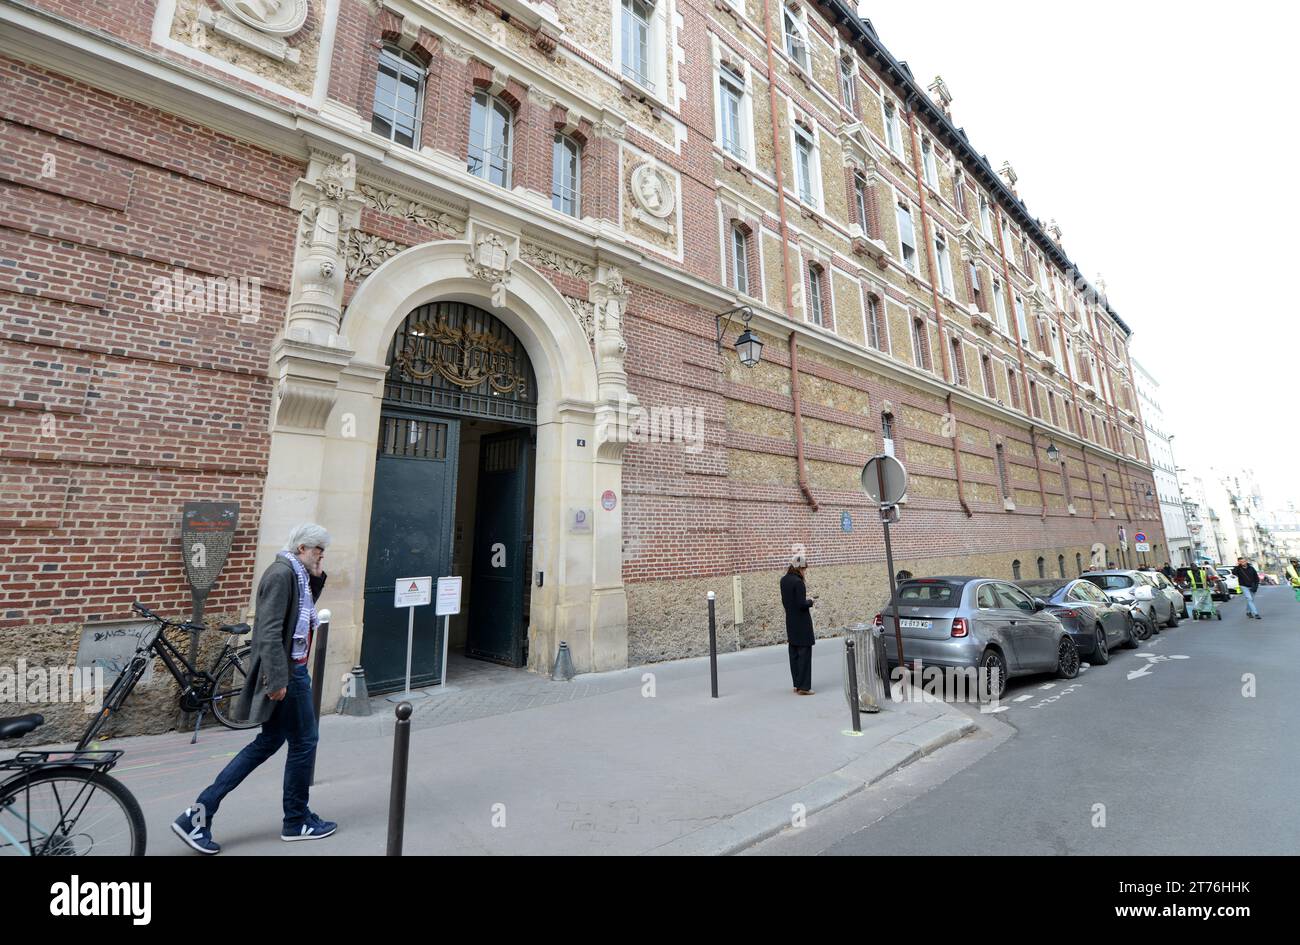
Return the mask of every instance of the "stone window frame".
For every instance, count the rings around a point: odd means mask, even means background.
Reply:
[[[757,158],[754,126],[753,83],[752,71],[748,62],[744,58],[729,54],[717,38],[713,36],[713,86],[715,110],[715,145],[726,157],[739,163],[751,170],[757,170]],[[741,92],[738,120],[740,125],[738,146],[742,154],[737,154],[726,146],[723,132],[722,109],[724,68],[740,80]]]
[[[881,103],[885,145],[888,150],[900,159],[905,159],[905,147],[902,133],[900,109],[899,104],[886,96],[882,96]]]
[[[488,88],[477,83],[470,98],[471,116],[469,126],[470,132],[467,144],[466,171],[471,175],[489,184],[510,190],[514,183],[514,160],[517,150],[516,124],[523,104],[506,90],[495,94]],[[491,180],[491,161],[482,160],[483,173],[479,173],[469,167],[469,163],[474,157],[475,143],[473,139],[473,111],[481,96],[485,101],[483,106],[487,111],[486,118],[490,119],[499,105],[509,113],[507,141],[504,146],[506,153],[504,158],[505,178],[504,183],[498,184]],[[485,126],[484,145],[488,142],[487,126]],[[484,149],[483,154],[489,154],[493,149]]]
[[[1022,401],[1018,372],[1014,365],[1009,362],[1005,363],[1007,378],[1009,395],[1012,407],[1017,410],[1020,410]]]
[[[797,113],[792,103],[787,104],[790,121],[789,144],[794,172],[792,176],[796,187],[795,199],[810,209],[820,213],[824,211],[824,195],[821,165],[820,129],[812,119],[805,118]],[[809,144],[808,159],[808,194],[802,193],[799,168],[799,144],[801,139]]]
[[[812,48],[806,10],[799,3],[787,2],[782,4],[782,41],[779,48],[782,54],[802,72],[807,76],[812,76]],[[796,55],[795,50],[801,48],[803,53],[802,59]]]
[[[969,379],[965,357],[965,344],[959,335],[953,334],[950,339],[950,353],[954,375],[954,382],[958,387],[969,388]]]
[[[920,134],[923,178],[924,183],[937,193],[939,189],[938,161],[934,143],[928,135]]]
[[[981,188],[978,192],[979,210],[979,222],[980,230],[984,237],[991,241],[996,238],[994,228],[992,206],[991,200]]]
[[[582,212],[583,163],[584,143],[577,133],[567,133],[561,128],[557,128],[552,143],[552,209],[581,220]],[[559,148],[569,149],[571,145],[575,173],[572,185],[564,185],[557,180],[557,173],[561,169],[557,161]],[[556,191],[561,188],[569,190],[572,195],[572,211],[555,206],[556,199],[564,201],[564,194]]]
[[[842,52],[838,59],[838,75],[840,82],[840,103],[849,113],[856,117],[859,113],[858,108],[860,97],[857,87],[859,73],[857,60],[851,51]]]
[[[671,0],[639,0],[653,9],[653,15],[648,23],[649,28],[646,57],[650,72],[644,76],[649,85],[637,81],[624,72],[623,51],[623,9],[625,0],[610,0],[612,43],[610,65],[613,71],[625,85],[649,97],[666,106],[672,105],[670,98],[672,77],[668,65],[668,52],[670,32],[669,23]]]
[[[933,229],[932,241],[934,246],[937,279],[940,291],[949,298],[956,300],[954,277],[952,269],[952,253],[950,247],[950,236],[943,227],[936,225]]]
[[[889,330],[884,291],[873,286],[863,286],[863,319],[864,337],[867,347],[885,354],[889,354],[890,348]],[[872,318],[873,308],[877,314],[873,322]],[[872,344],[873,334],[878,343]]]
[[[727,242],[728,284],[739,293],[751,298],[760,298],[761,286],[755,283],[761,283],[761,263],[758,257],[758,236],[753,226],[740,219],[733,218],[728,221],[727,230]],[[739,270],[737,248],[737,237],[740,238],[744,253],[745,287],[741,287],[738,282]]]
[[[933,373],[933,358],[930,350],[929,327],[924,315],[913,313],[910,318],[910,338],[913,351],[913,364],[920,370]]]
[[[995,401],[999,401],[996,377],[993,366],[994,358],[988,350],[982,350],[980,355],[981,361],[981,375],[984,387],[985,397]]]
[[[896,225],[899,246],[898,259],[905,270],[919,277],[921,273],[919,247],[917,243],[915,216],[909,201],[900,192],[895,199]],[[912,230],[911,244],[912,254],[912,265],[908,265],[908,258],[904,250],[907,245],[904,241],[904,229],[902,223],[905,214]]]
[[[807,300],[805,308],[805,320],[809,323],[828,330],[834,331],[832,314],[833,308],[833,298],[830,285],[831,274],[827,265],[816,257],[808,261],[805,267],[805,289]]]

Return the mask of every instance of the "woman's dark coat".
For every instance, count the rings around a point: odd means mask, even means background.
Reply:
[[[792,645],[801,646],[811,646],[816,644],[810,612],[814,602],[807,598],[805,580],[796,573],[789,572],[781,578],[780,584],[782,601],[785,611],[788,642]]]

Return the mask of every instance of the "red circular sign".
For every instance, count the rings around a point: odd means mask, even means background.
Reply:
[[[602,508],[607,511],[611,511],[615,509],[617,505],[617,497],[613,490],[606,490],[603,494],[601,500]]]

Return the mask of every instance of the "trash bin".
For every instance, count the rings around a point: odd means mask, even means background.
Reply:
[[[853,640],[855,645],[857,685],[860,711],[874,713],[881,711],[888,698],[888,679],[886,675],[886,658],[883,634],[878,628],[865,624],[858,624],[849,629],[848,638]],[[846,703],[851,700],[847,663],[845,659],[842,673]]]

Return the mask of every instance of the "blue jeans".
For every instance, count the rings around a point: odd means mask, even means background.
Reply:
[[[1252,590],[1243,586],[1240,591],[1245,599],[1248,614],[1258,616],[1259,614],[1254,602],[1254,596]]]
[[[306,665],[293,664],[285,698],[276,706],[270,719],[263,723],[261,733],[226,765],[215,781],[197,798],[209,828],[222,800],[259,766],[275,754],[287,740],[289,746],[284,772],[283,793],[284,831],[296,831],[309,817],[308,800],[318,736],[318,730],[313,707],[311,681]]]

